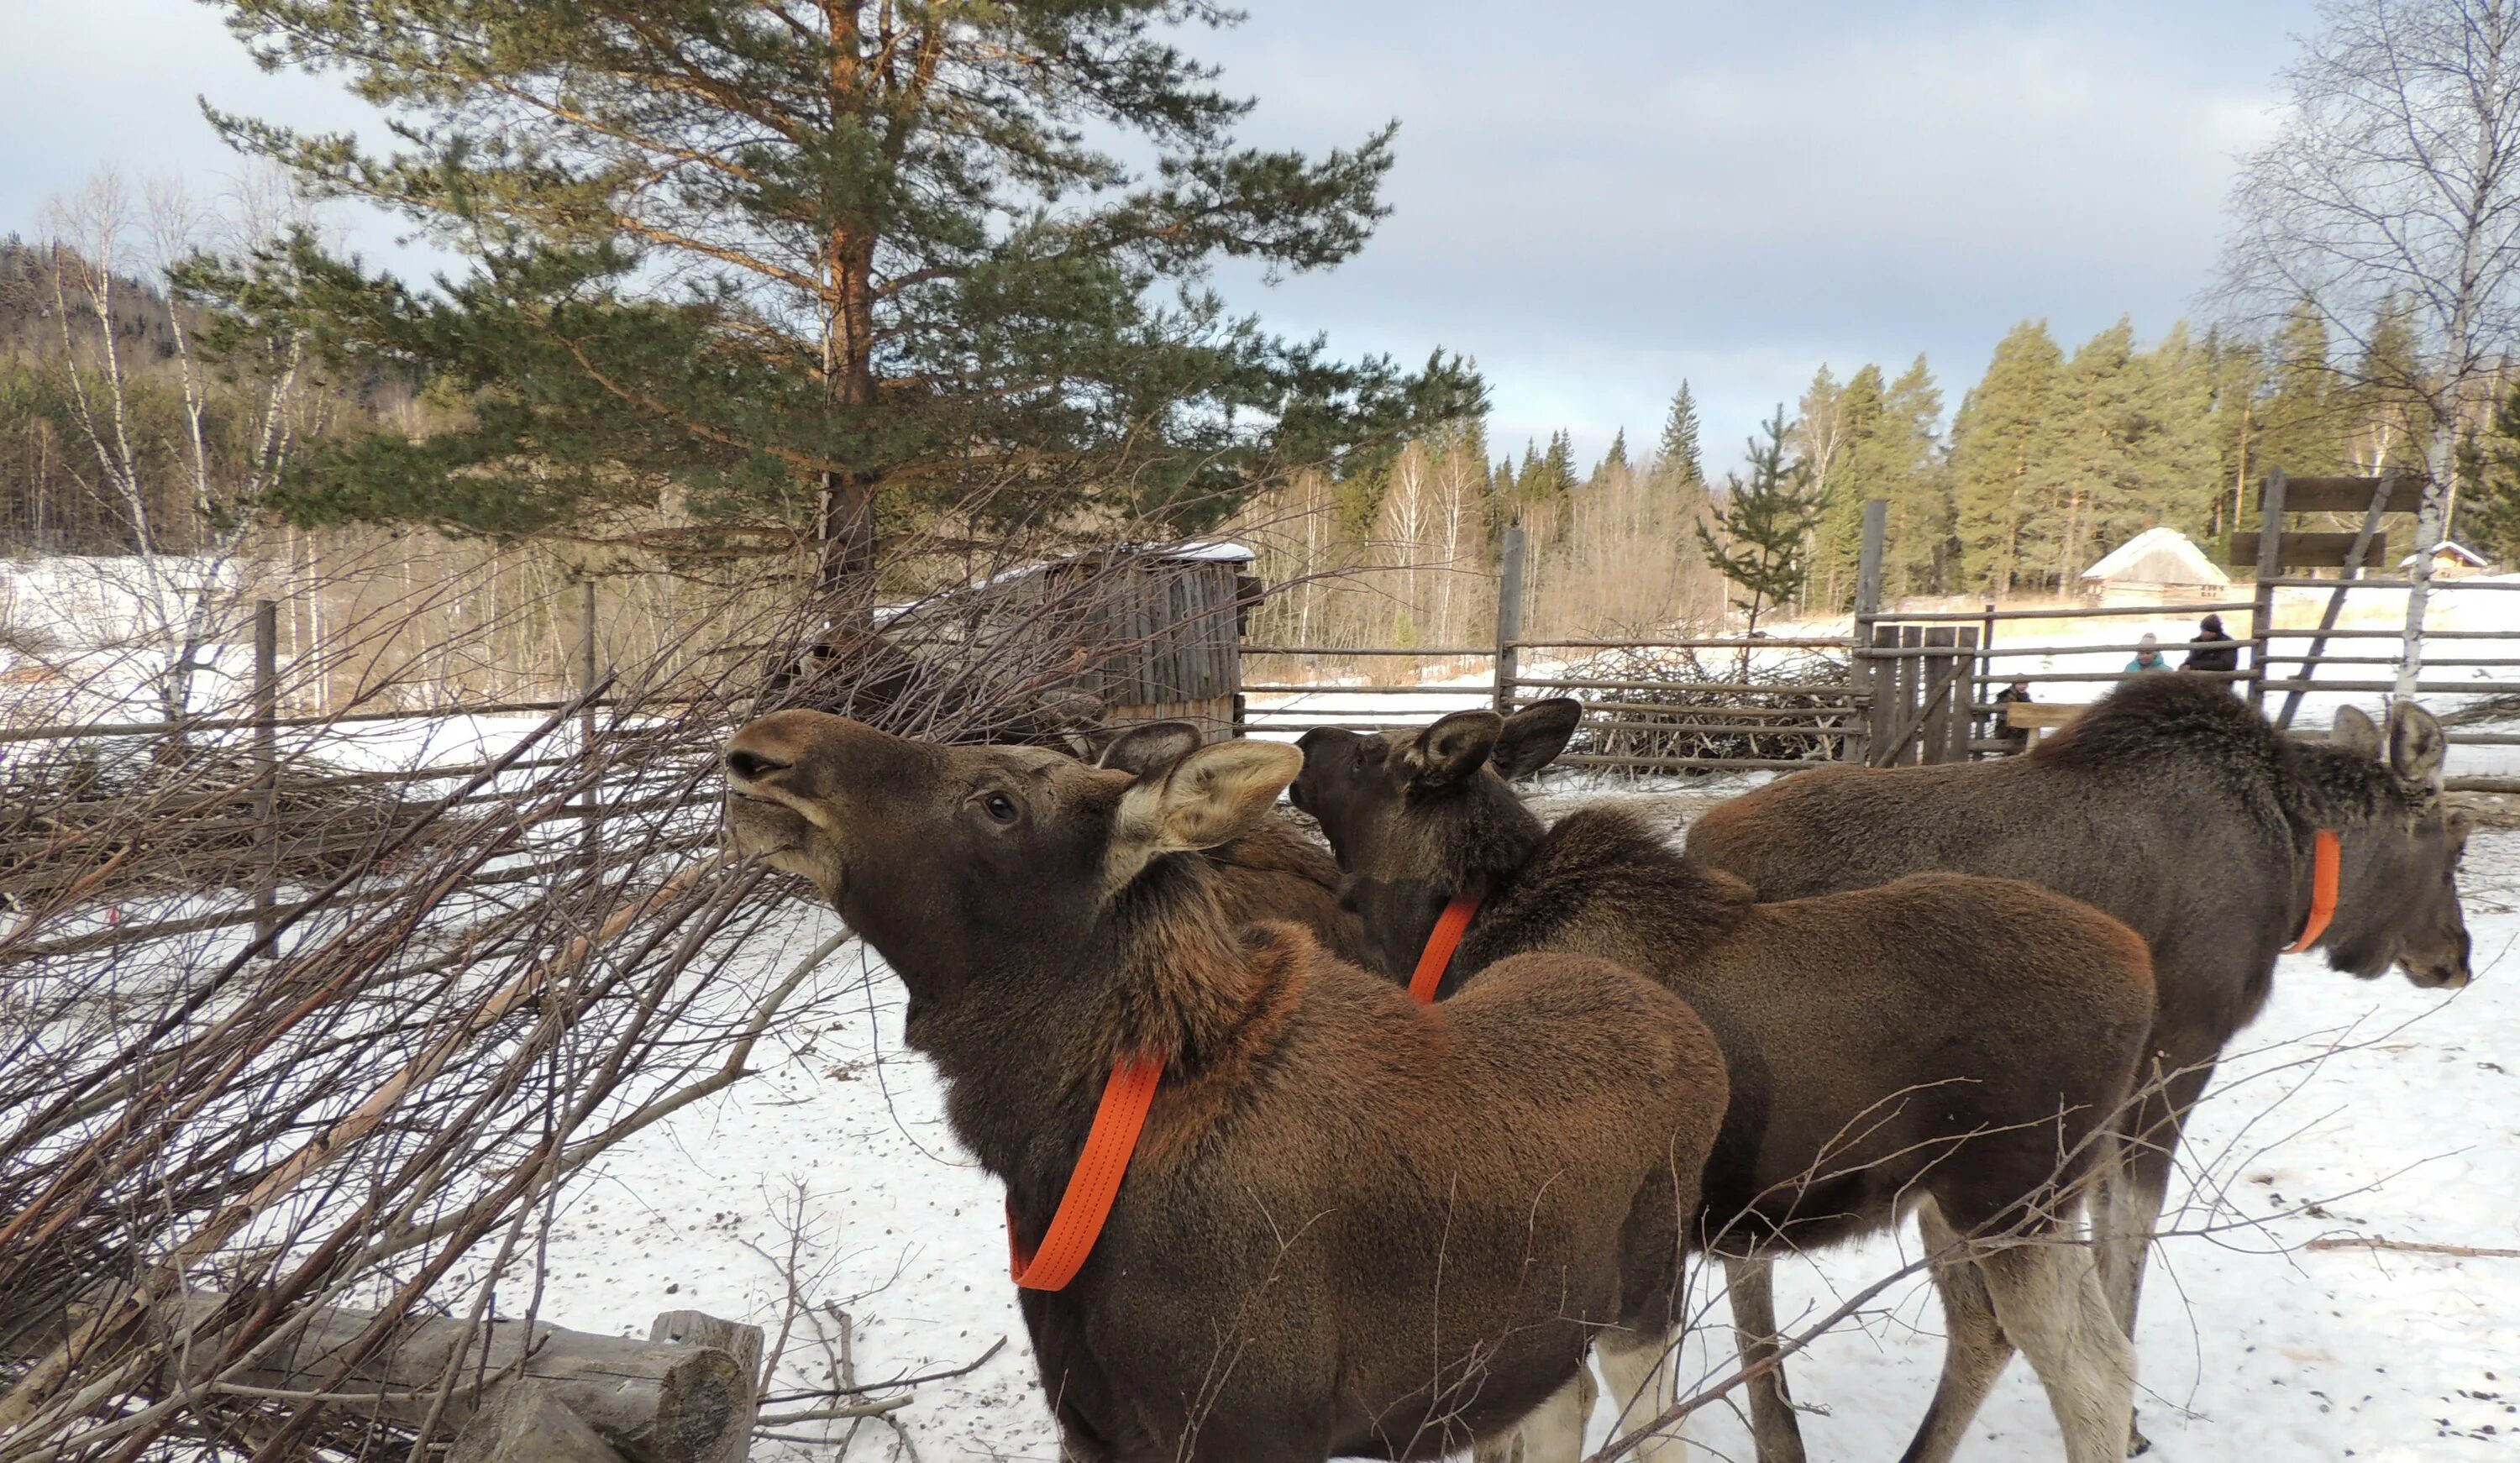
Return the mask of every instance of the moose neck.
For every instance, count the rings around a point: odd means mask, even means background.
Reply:
[[[1164,1060],[1169,1078],[1202,1072],[1232,1046],[1262,979],[1217,907],[1210,876],[1197,857],[1164,858],[1108,903],[1090,928],[1045,937],[1029,932],[950,952],[887,946],[879,924],[868,934],[910,993],[905,1040],[935,1062],[946,1086],[948,1115],[958,1134],[989,1170],[1009,1181],[1021,1209],[1044,1191],[1055,1204],[1115,1062],[1150,1056]]]

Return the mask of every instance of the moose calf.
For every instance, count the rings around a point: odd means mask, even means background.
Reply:
[[[1718,1034],[1729,1067],[1732,1102],[1703,1181],[1702,1241],[1725,1258],[1744,1362],[1773,1360],[1778,1349],[1768,1256],[1886,1228],[1911,1204],[1918,1213],[1951,1336],[1941,1386],[1907,1459],[1947,1459],[2016,1345],[2028,1354],[2048,1391],[2073,1463],[2118,1463],[2132,1407],[2132,1350],[2111,1315],[2074,1220],[2105,1129],[2127,1098],[2154,998],[2145,947],[2127,927],[2084,906],[2017,881],[1941,876],[1908,878],[1876,890],[1761,906],[1739,880],[1684,858],[1626,812],[1589,808],[1546,828],[1506,783],[1553,760],[1577,726],[1579,704],[1559,697],[1502,718],[1488,711],[1455,713],[1422,730],[1367,736],[1329,728],[1307,732],[1294,801],[1320,820],[1348,876],[1375,961],[1388,975],[1407,976],[1448,905],[1480,901],[1450,968],[1457,1000],[1475,997],[1493,962],[1534,952],[1589,954],[1628,964],[1677,991]],[[1800,1434],[1778,1370],[1749,1388],[1761,1463],[1801,1459]]]
[[[1143,779],[1036,749],[918,744],[824,713],[783,712],[743,727],[726,749],[729,829],[738,848],[811,881],[887,961],[908,990],[906,1041],[936,1063],[959,1137],[1008,1186],[1010,1232],[1018,1256],[1045,1241],[1111,1079],[1160,1061],[1161,1078],[1106,1220],[1065,1287],[1020,1293],[1042,1381],[1072,1457],[1132,1463],[1310,1463],[1337,1453],[1423,1459],[1492,1437],[1567,1385],[1596,1333],[1651,1339],[1636,1352],[1649,1365],[1678,1304],[1683,1234],[1727,1099],[1722,1058],[1708,1030],[1670,992],[1603,960],[1558,954],[1504,961],[1439,1011],[1330,956],[1292,925],[1231,926],[1203,852],[1252,832],[1300,765],[1292,747],[1244,741],[1206,747]]]

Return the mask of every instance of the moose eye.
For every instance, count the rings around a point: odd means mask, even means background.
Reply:
[[[982,810],[994,820],[1003,824],[1011,824],[1016,820],[1018,813],[1015,803],[1004,792],[990,792],[981,799]]]

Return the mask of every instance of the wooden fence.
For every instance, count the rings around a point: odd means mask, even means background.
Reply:
[[[1826,762],[1888,767],[2015,754],[2026,740],[2005,726],[1999,694],[2017,682],[2037,701],[2064,688],[2072,700],[2137,674],[2123,662],[2151,647],[2172,665],[2190,647],[2173,639],[2148,646],[2132,622],[2190,622],[2208,613],[2242,618],[2249,633],[2232,636],[2236,670],[2188,672],[2227,682],[2280,725],[2291,727],[2306,693],[2367,695],[2392,689],[2399,630],[2338,627],[2350,594],[2406,590],[2408,580],[2269,575],[2229,598],[2182,603],[1901,610],[1879,604],[1883,505],[1868,503],[1856,614],[1847,636],[1543,640],[1522,634],[1519,609],[1523,539],[1517,528],[1505,535],[1497,634],[1492,645],[1431,647],[1245,646],[1246,663],[1261,673],[1246,684],[1242,732],[1283,733],[1316,725],[1419,726],[1446,712],[1487,705],[1504,713],[1552,695],[1572,695],[1588,704],[1584,731],[1562,765],[1632,774],[1790,770]],[[2509,718],[2520,722],[2520,655],[2458,654],[2465,643],[2520,640],[2520,631],[2427,629],[2425,670],[2417,694],[2511,700]],[[2272,624],[2280,591],[2313,592],[2324,604],[2314,626]],[[2057,621],[2129,622],[2126,634],[2101,641],[2057,639]],[[2451,727],[2452,746],[2520,746],[2520,733]],[[2520,776],[2453,776],[2452,790],[2520,791]],[[2437,584],[2434,595],[2520,591],[2520,583],[2466,580]],[[1394,660],[1427,668],[1417,680],[1389,670]],[[2379,640],[2391,653],[2356,652]],[[1779,672],[1779,652],[1801,663]],[[1341,675],[1366,663],[1383,670]]]

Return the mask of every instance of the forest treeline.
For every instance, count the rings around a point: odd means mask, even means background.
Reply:
[[[1787,416],[1785,443],[1793,466],[1824,503],[1804,550],[1809,571],[1793,607],[1808,613],[1841,613],[1853,602],[1863,503],[1888,502],[1884,595],[2018,597],[2070,593],[2082,569],[2139,531],[2167,523],[2214,551],[2270,467],[2297,475],[2422,471],[2421,403],[2381,383],[2415,376],[2413,332],[2404,310],[2385,308],[2352,348],[2339,349],[2315,311],[2297,310],[2269,340],[2238,339],[2180,323],[2146,343],[2124,318],[2068,350],[2043,321],[2022,321],[2000,340],[1984,373],[1951,404],[1923,355],[1900,367],[1820,368]],[[1287,573],[1305,565],[1488,567],[1502,524],[1517,517],[1531,534],[1534,633],[1567,634],[1719,621],[1728,598],[1696,536],[1733,474],[1710,472],[1692,391],[1684,381],[1652,450],[1632,454],[1623,430],[1598,464],[1581,467],[1565,431],[1492,458],[1478,428],[1414,446],[1388,467],[1334,483],[1311,478],[1261,496],[1240,521]],[[1494,601],[1422,572],[1374,575],[1372,587],[1329,583],[1291,594],[1272,627],[1312,643],[1461,643],[1485,634]],[[2498,557],[2519,553],[2520,419],[2507,407],[2482,435],[2454,533]],[[1270,536],[1283,522],[1305,525],[1284,544]]]
[[[1821,368],[1787,414],[1786,448],[1825,503],[1807,548],[1808,572],[1797,609],[1839,612],[1852,598],[1862,503],[1877,496],[1890,504],[1884,593],[1893,596],[2056,594],[2094,558],[2142,528],[2164,522],[2208,543],[2228,528],[2246,486],[2274,465],[2296,473],[2371,472],[2417,462],[2416,404],[2362,382],[2405,377],[2412,334],[2402,316],[2384,310],[2356,351],[2335,350],[2316,315],[2304,310],[2263,342],[2175,327],[2146,343],[2124,319],[2068,350],[2040,320],[2016,325],[1954,407],[1923,356],[1898,367]],[[1257,632],[1278,644],[1475,646],[1493,636],[1496,564],[1505,524],[1519,521],[1528,537],[1526,624],[1534,635],[1584,635],[1723,621],[1729,593],[1699,543],[1731,475],[1704,441],[1692,388],[1683,382],[1657,434],[1633,450],[1623,430],[1598,462],[1579,464],[1568,431],[1507,450],[1477,416],[1448,424],[1342,474],[1304,471],[1247,497],[1224,526],[1261,548],[1265,579],[1278,588]],[[80,445],[78,372],[103,370],[99,322],[56,287],[52,248],[0,240],[0,549],[15,554],[129,553],[137,537],[129,506],[99,488]],[[115,290],[111,318],[133,408],[139,457],[171,469],[151,475],[160,551],[184,552],[183,416],[168,297],[155,282],[130,278]],[[2496,554],[2520,551],[2520,516],[2509,510],[2520,427],[2487,434],[2477,458],[2483,480],[2454,528]],[[372,377],[308,393],[303,431],[347,433],[418,420],[410,387]],[[212,384],[205,420],[214,438],[241,443],[250,427],[247,401]]]

